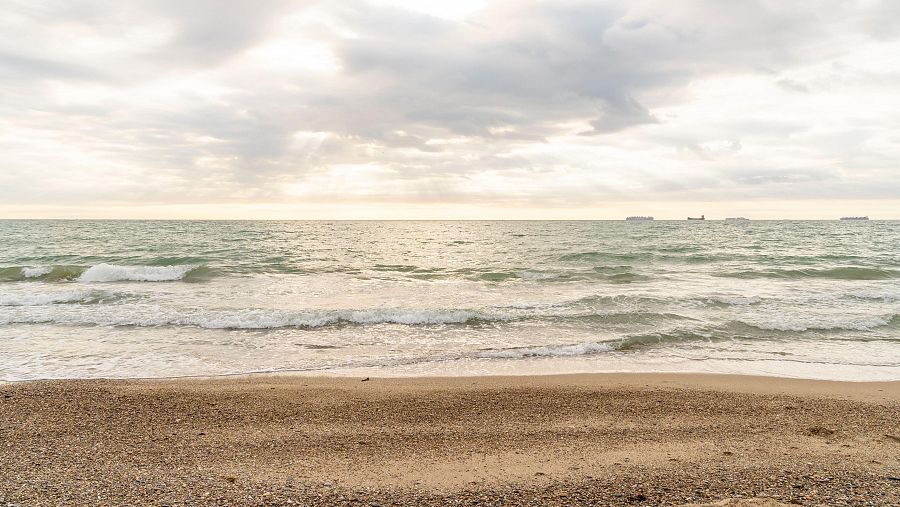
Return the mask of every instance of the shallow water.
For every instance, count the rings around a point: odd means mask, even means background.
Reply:
[[[285,370],[333,374],[423,375],[547,373],[603,371],[712,371],[858,380],[900,379],[900,222],[764,221],[732,222],[510,222],[0,221],[0,379],[206,375]]]

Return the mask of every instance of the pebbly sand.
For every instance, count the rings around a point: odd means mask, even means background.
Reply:
[[[677,374],[594,374],[558,376],[380,379],[257,376],[234,378],[108,381],[47,381],[0,385],[0,506],[15,505],[652,505],[900,505],[900,383],[849,383],[736,376]]]

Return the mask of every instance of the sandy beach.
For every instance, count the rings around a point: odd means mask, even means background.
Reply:
[[[676,374],[594,374],[561,376],[383,379],[252,376],[235,378],[108,381],[44,381],[0,385],[0,505],[410,505],[780,505],[900,505],[900,383],[849,383],[736,376]]]

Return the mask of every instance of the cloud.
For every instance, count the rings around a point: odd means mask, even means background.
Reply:
[[[303,4],[297,1],[285,0],[261,0],[250,2],[239,0],[159,0],[151,4],[163,15],[170,20],[174,28],[172,38],[159,49],[156,55],[164,64],[173,62],[200,67],[219,65],[262,41],[271,25],[280,15]]]
[[[0,53],[0,79],[16,83],[24,79],[84,80],[107,80],[109,76],[95,69],[67,63],[22,55]]]
[[[884,196],[884,173],[900,162],[900,141],[893,126],[900,104],[892,91],[899,82],[893,2],[776,3],[759,0],[739,0],[727,7],[713,0],[625,2],[616,1],[490,2],[464,16],[432,16],[423,2],[413,10],[358,1],[328,2],[273,0],[259,2],[158,0],[130,3],[79,0],[70,2],[11,2],[7,29],[0,37],[0,142],[6,159],[0,196],[7,202],[36,203],[57,199],[94,204],[123,199],[152,202],[213,201],[288,201],[302,195],[288,189],[305,188],[302,199],[467,202],[563,206],[638,195],[663,200],[675,195],[728,199],[734,196],[809,198],[823,191],[821,181],[846,182],[856,196]],[[364,192],[345,193],[328,178],[348,178],[346,167],[371,167]],[[65,177],[91,183],[75,194],[51,183],[35,191],[33,173],[46,182]]]
[[[784,78],[777,81],[776,84],[786,90],[794,92],[806,93],[810,92],[809,91],[808,87],[802,83],[789,79]]]

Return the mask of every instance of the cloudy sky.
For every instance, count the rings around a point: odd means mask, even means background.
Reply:
[[[900,219],[900,2],[892,0],[498,1],[147,0],[0,0],[0,217],[335,218],[620,218],[631,213],[682,219],[684,215],[825,218],[851,214]]]

